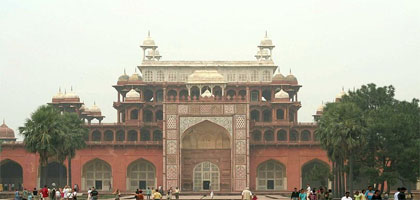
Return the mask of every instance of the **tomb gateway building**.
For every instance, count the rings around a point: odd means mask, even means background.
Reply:
[[[113,87],[116,91],[116,99],[113,105],[117,112],[117,121],[113,123],[102,123],[103,116],[100,109],[96,104],[88,108],[73,91],[63,93],[59,91],[49,104],[65,112],[76,112],[84,119],[90,135],[86,138],[87,148],[78,151],[72,162],[72,184],[78,184],[80,189],[84,191],[93,186],[102,191],[112,191],[116,189],[123,191],[133,191],[137,188],[178,187],[184,192],[203,192],[213,190],[217,192],[238,192],[249,186],[254,191],[289,191],[296,187],[300,188],[309,183],[318,188],[322,181],[313,181],[306,178],[306,174],[315,166],[329,168],[330,164],[325,151],[321,147],[314,134],[316,124],[298,122],[298,111],[301,106],[298,96],[300,86],[297,79],[293,74],[280,74],[272,58],[273,42],[266,35],[258,46],[254,61],[163,61],[156,44],[149,34],[140,46],[143,51],[143,61],[134,74],[129,75],[124,72]],[[22,142],[13,142],[15,133],[4,124],[0,129],[0,139],[6,137],[8,141],[3,143],[1,157],[1,177],[0,182],[4,187],[13,183],[17,187],[23,185],[30,189],[54,183],[59,186],[65,186],[67,178],[67,166],[50,159],[47,180],[43,178],[38,155],[26,152]],[[322,105],[315,113],[315,117],[322,114]],[[329,183],[326,176],[324,182]],[[341,98],[342,93],[336,97]]]

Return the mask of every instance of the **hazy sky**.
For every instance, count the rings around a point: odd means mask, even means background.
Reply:
[[[287,75],[290,68],[302,86],[298,97],[303,105],[299,112],[299,121],[312,121],[312,115],[322,101],[332,101],[341,88],[350,89],[372,82],[381,85],[395,85],[397,98],[408,100],[420,97],[420,1],[368,0],[355,0],[341,1],[337,0],[263,1],[196,1],[143,1],[137,0],[109,1],[105,0],[33,1],[0,0],[0,115],[15,132],[38,106],[51,101],[51,97],[57,93],[59,87],[69,90],[72,85],[74,90],[89,107],[95,101],[106,117],[104,122],[116,122],[116,113],[111,104],[117,99],[116,91],[111,87],[125,68],[130,75],[141,62],[142,55],[139,46],[149,29],[162,54],[162,60],[253,60],[259,42],[263,37],[266,30],[276,46],[273,53],[274,62],[280,66],[282,73]]]

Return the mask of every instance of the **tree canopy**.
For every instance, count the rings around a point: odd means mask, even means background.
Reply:
[[[352,190],[353,182],[353,168],[357,165],[358,174],[362,174],[369,178],[369,182],[384,189],[384,184],[386,181],[389,185],[398,181],[407,182],[415,182],[420,176],[420,113],[419,102],[416,98],[409,102],[397,100],[394,96],[395,90],[393,86],[378,87],[374,84],[367,84],[354,91],[350,91],[339,101],[327,104],[321,117],[317,118],[318,126],[316,134],[321,143],[323,148],[327,150],[329,158],[335,163],[334,168],[337,177],[333,180],[340,182],[340,181],[346,173],[349,186],[342,188],[344,184],[338,183],[334,184],[340,193],[347,189]]]

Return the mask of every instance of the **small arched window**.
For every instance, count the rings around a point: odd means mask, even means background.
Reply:
[[[158,110],[157,112],[156,110],[156,121],[164,120],[163,119],[163,114],[162,110]]]
[[[133,120],[137,120],[138,118],[138,110],[137,109],[133,109],[132,111],[131,109],[130,115],[130,119]]]
[[[263,113],[263,121],[266,122],[271,122],[272,120],[272,114],[271,110],[264,110]]]
[[[258,71],[257,70],[253,70],[251,74],[251,81],[254,82],[259,81],[258,76]]]
[[[271,79],[272,75],[271,75],[270,71],[266,70],[263,72],[262,79],[262,81],[271,81]]]
[[[259,91],[255,90],[254,90],[252,91],[251,92],[251,101],[255,102],[259,101]]]
[[[143,121],[146,122],[152,122],[153,118],[153,112],[149,110],[147,110],[147,109],[143,111]]]
[[[311,139],[311,135],[310,131],[306,130],[303,130],[301,133],[301,141],[310,141]]]
[[[267,141],[274,141],[274,135],[273,131],[269,130],[267,130],[266,132],[265,130],[264,136],[264,140]]]
[[[277,120],[281,120],[284,119],[284,110],[282,109],[277,109],[276,112],[276,116]]]
[[[260,117],[260,112],[257,110],[252,110],[251,113],[251,120],[256,121],[254,122],[259,122],[260,120],[259,121]]]
[[[287,133],[286,131],[282,129],[283,130],[279,130],[277,133],[277,140],[280,141],[287,141]]]
[[[150,131],[146,129],[142,129],[140,132],[140,140],[143,141],[150,141]]]
[[[92,141],[101,141],[101,132],[97,130],[96,130],[92,132]]]

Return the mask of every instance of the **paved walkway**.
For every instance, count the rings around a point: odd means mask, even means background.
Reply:
[[[258,200],[273,200],[280,199],[282,200],[289,199],[289,198],[279,195],[259,195],[258,198]],[[219,195],[221,196],[216,195],[212,198],[214,199],[223,200],[236,200],[241,199],[241,196],[237,195]],[[181,200],[195,200],[204,199],[208,200],[211,199],[210,196],[202,197],[204,196],[187,195],[183,196],[182,194],[180,197]],[[127,199],[125,200],[133,199],[135,199],[131,196],[123,196],[125,197],[121,197],[121,199]],[[165,195],[163,199],[164,200],[166,200]],[[114,200],[112,199],[107,199],[110,200]]]

